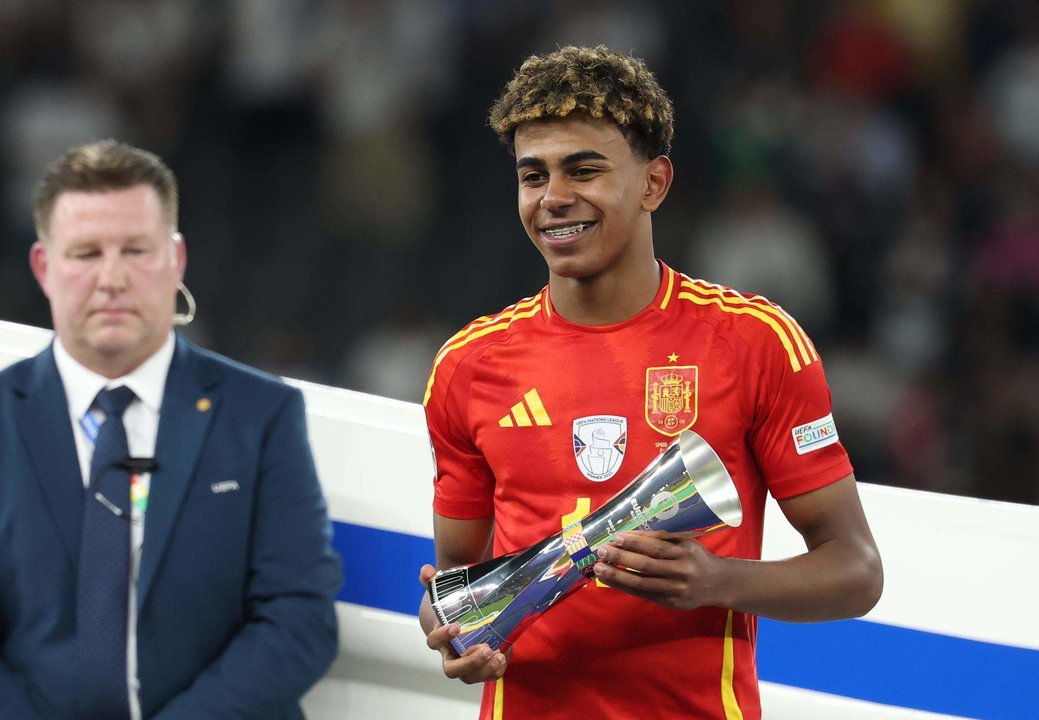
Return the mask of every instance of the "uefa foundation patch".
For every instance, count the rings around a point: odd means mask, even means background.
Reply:
[[[823,448],[838,442],[838,436],[833,418],[832,413],[817,420],[797,427],[792,430],[792,434],[797,454],[802,455]]]

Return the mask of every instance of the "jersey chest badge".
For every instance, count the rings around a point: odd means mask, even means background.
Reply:
[[[597,415],[573,420],[573,445],[576,462],[583,475],[588,479],[597,482],[602,482],[614,476],[622,464],[626,446],[626,418],[617,416]]]
[[[692,426],[696,421],[698,413],[698,366],[665,366],[647,368],[646,373],[645,406],[645,418],[650,427],[662,434],[673,437]]]

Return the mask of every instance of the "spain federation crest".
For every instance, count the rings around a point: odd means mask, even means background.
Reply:
[[[667,436],[674,437],[695,424],[698,413],[698,366],[666,366],[647,368],[646,375],[645,408],[645,418],[651,428]]]
[[[573,448],[578,467],[587,479],[597,482],[602,482],[614,476],[622,464],[626,446],[626,418],[617,416],[600,415],[574,419],[573,424]]]

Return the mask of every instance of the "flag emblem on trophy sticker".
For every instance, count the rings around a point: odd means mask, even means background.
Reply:
[[[614,476],[622,464],[626,447],[626,418],[617,416],[600,415],[574,419],[573,424],[573,448],[578,467],[587,479],[597,482],[602,482]]]
[[[651,428],[665,435],[673,437],[694,425],[698,414],[698,366],[666,366],[647,368],[646,375],[645,408],[645,418]]]

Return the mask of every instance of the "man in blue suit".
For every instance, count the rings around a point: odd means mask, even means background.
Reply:
[[[277,379],[195,347],[173,333],[176,299],[186,265],[186,249],[177,228],[177,185],[173,175],[157,156],[111,140],[76,147],[50,166],[33,199],[38,241],[30,252],[31,267],[49,301],[57,337],[45,351],[0,372],[0,718],[7,720],[201,720],[221,718],[302,718],[298,700],[328,669],[338,647],[333,598],[341,581],[341,564],[330,547],[330,525],[308,442],[302,394]]]

